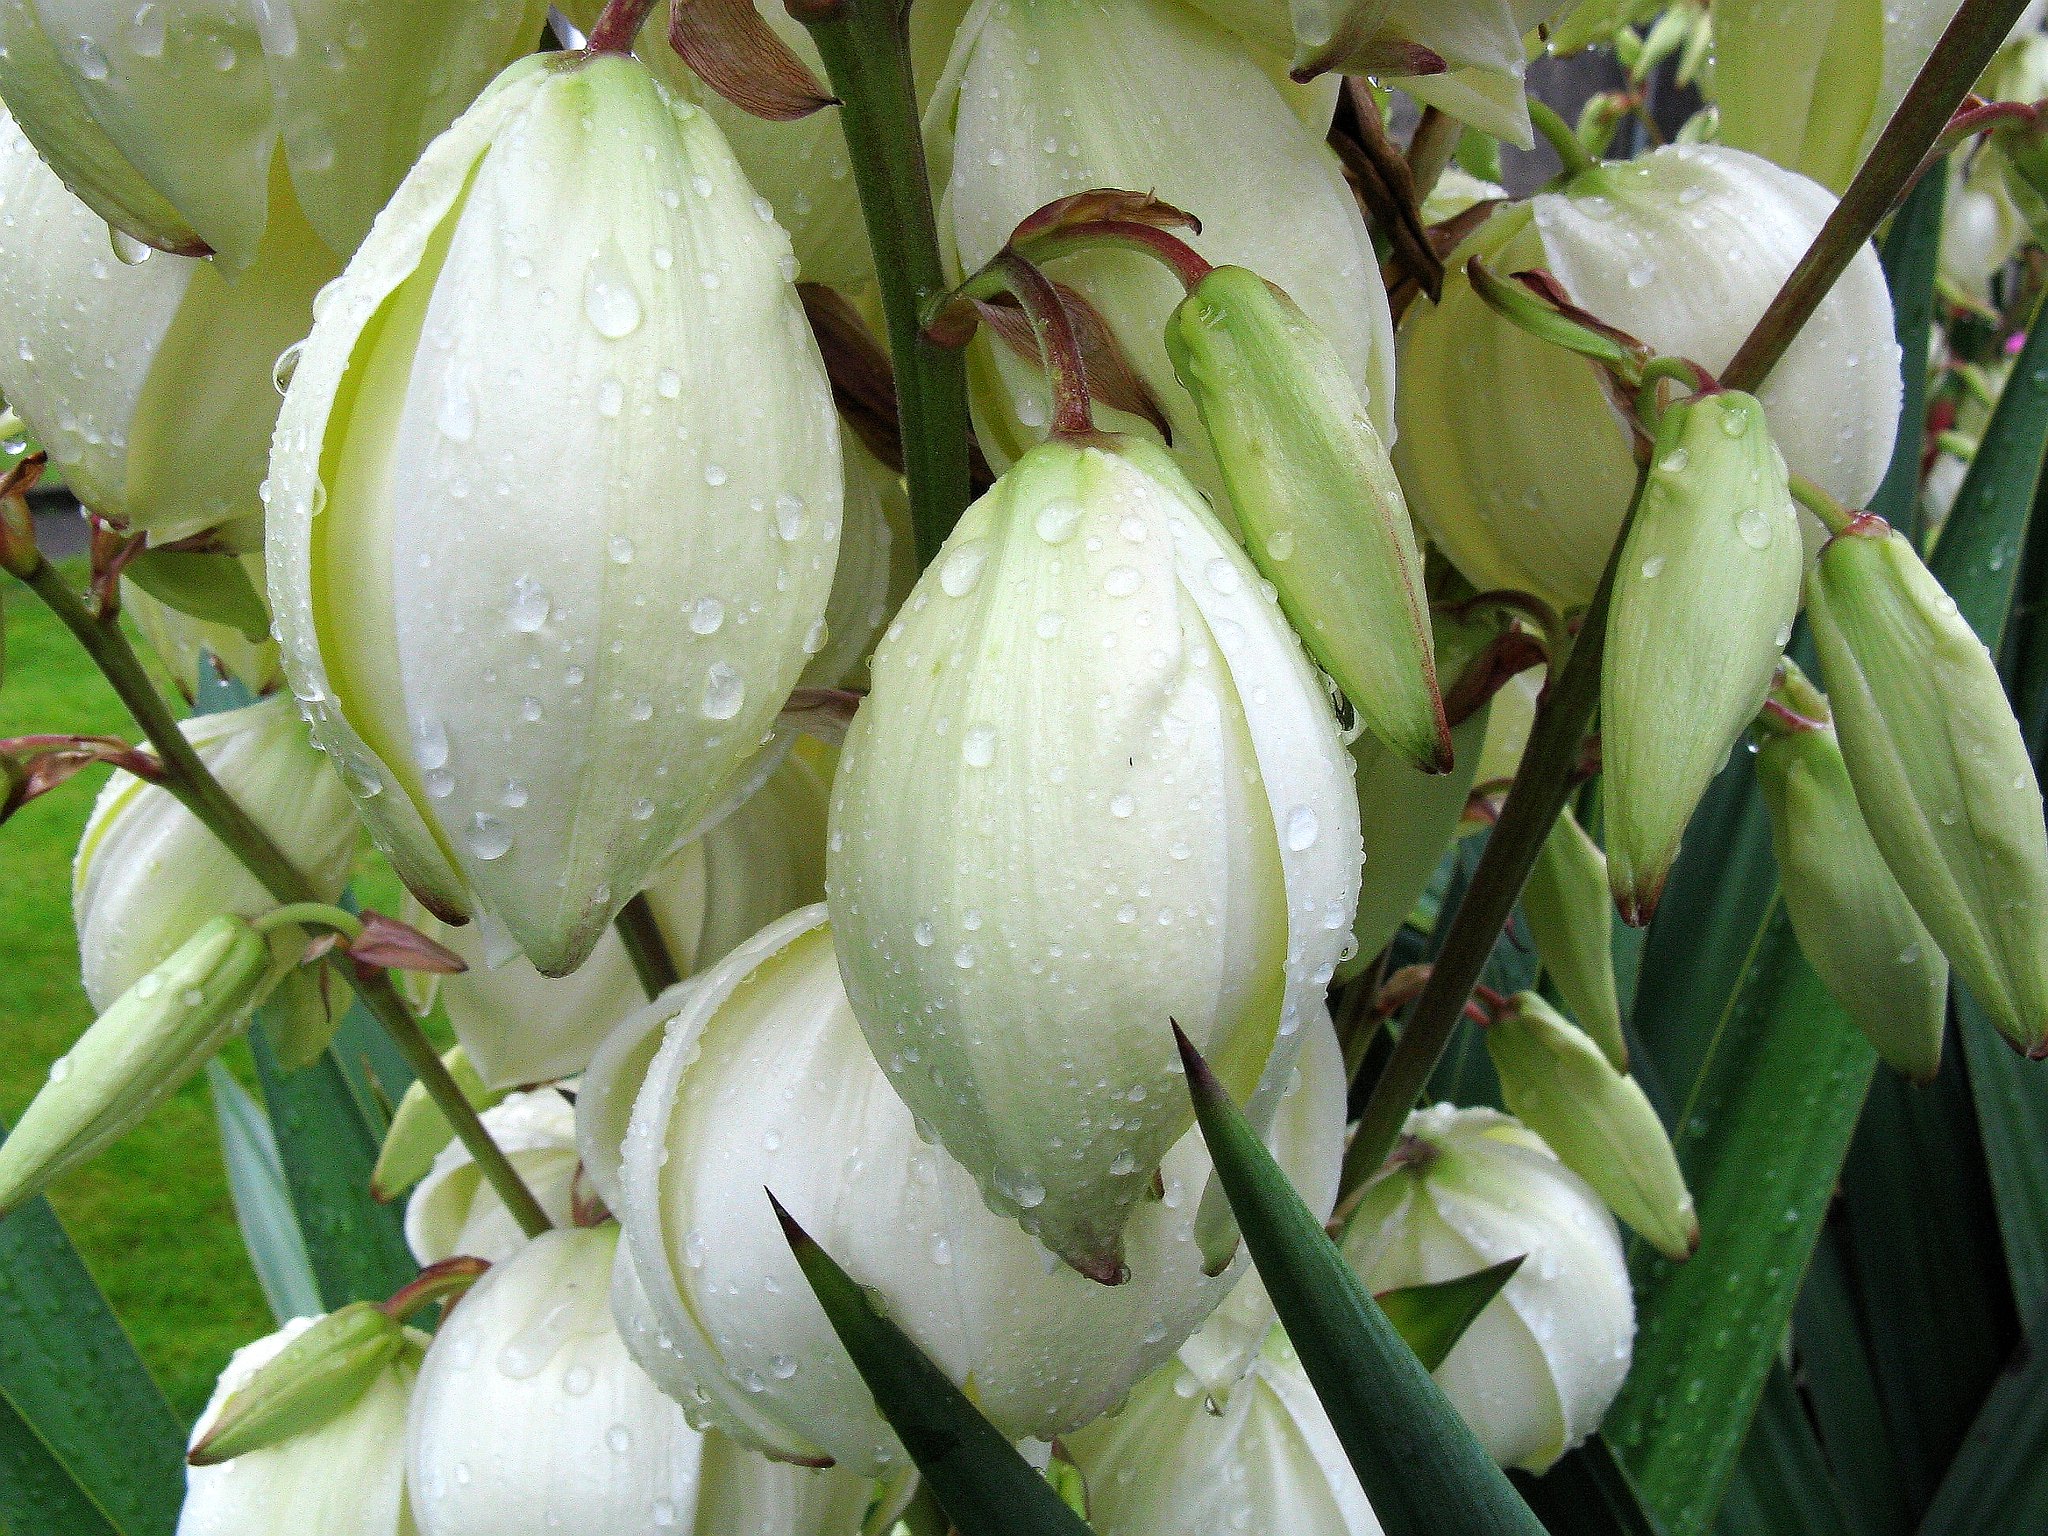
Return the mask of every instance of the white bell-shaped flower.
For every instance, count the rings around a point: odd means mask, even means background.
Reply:
[[[460,1140],[452,1140],[436,1156],[432,1168],[410,1194],[405,1215],[405,1236],[416,1260],[424,1267],[461,1254],[497,1263],[522,1249],[528,1238]],[[511,1095],[481,1113],[481,1122],[556,1226],[572,1220],[578,1162],[574,1107],[564,1094],[550,1087]]]

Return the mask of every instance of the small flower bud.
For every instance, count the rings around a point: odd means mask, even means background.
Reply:
[[[82,834],[73,868],[72,895],[83,985],[97,1008],[106,1008],[207,918],[224,910],[252,918],[276,906],[274,898],[228,847],[164,788],[117,770],[102,789]],[[349,875],[359,830],[341,786],[313,747],[290,699],[280,694],[247,707],[189,718],[179,727],[228,794],[267,832],[325,902],[336,900]]]
[[[791,278],[788,243],[704,112],[672,98],[630,56],[537,55],[514,67],[423,156],[321,308],[287,396],[273,453],[269,567],[286,671],[375,835],[414,894],[444,918],[480,912],[548,976],[576,968],[661,858],[741,781],[822,631],[841,521],[842,475],[830,390]],[[565,227],[597,231],[590,242],[561,239]]]
[[[420,1336],[408,1334],[365,1381],[353,1384],[349,1402],[286,1438],[245,1452],[222,1464],[196,1464],[188,1467],[186,1499],[179,1515],[178,1536],[273,1536],[293,1532],[331,1536],[412,1536],[415,1530],[405,1495],[403,1453],[408,1403],[419,1358]],[[324,1329],[327,1320],[300,1317],[273,1334],[235,1351],[192,1435],[194,1451],[206,1446],[238,1397],[266,1376],[299,1341]],[[350,1328],[372,1329],[358,1321]]]
[[[1374,1292],[1457,1278],[1522,1255],[1525,1261],[1433,1373],[1483,1445],[1502,1464],[1540,1472],[1596,1429],[1628,1373],[1634,1330],[1634,1308],[1619,1233],[1597,1195],[1532,1133],[1498,1111],[1438,1106],[1411,1114],[1401,1148],[1366,1190],[1340,1245],[1348,1261]]]
[[[1532,992],[1516,995],[1506,1013],[1484,1032],[1488,1051],[1499,1076],[1508,1110],[1542,1138],[1564,1164],[1587,1182],[1619,1217],[1671,1260],[1688,1258],[1700,1240],[1697,1217],[1668,1135],[1638,1083],[1611,1063],[1592,1039]]]
[[[1900,888],[1977,1001],[2016,1048],[2038,1055],[2048,1043],[2048,832],[2044,832],[2041,792],[2017,722],[1986,647],[1906,540],[1875,518],[1860,518],[1824,548],[1807,582],[1808,611],[1845,764],[1862,817]]]
[[[186,1459],[194,1467],[220,1464],[314,1430],[353,1407],[408,1345],[405,1328],[371,1302],[356,1302],[316,1320],[225,1397],[208,1416],[203,1435],[195,1441]]]
[[[762,1187],[772,1188],[796,1218],[886,1304],[889,1315],[955,1382],[970,1383],[979,1409],[1010,1438],[1064,1434],[1097,1416],[1173,1353],[1245,1270],[1206,1278],[1193,1228],[1209,1159],[1193,1130],[1168,1151],[1156,1191],[1131,1213],[1124,1238],[1129,1282],[1107,1289],[1058,1264],[1010,1220],[988,1209],[968,1172],[925,1138],[896,1089],[914,1068],[901,1052],[874,1058],[848,1004],[822,906],[779,920],[693,983],[667,995],[676,1013],[640,1089],[623,1146],[623,1248],[614,1301],[629,1350],[697,1420],[782,1458],[834,1461],[864,1475],[903,1463],[903,1453],[798,1270]],[[1310,1022],[1295,1089],[1281,1098],[1271,1141],[1310,1199],[1331,1200],[1341,1151],[1342,1067],[1333,1032],[1322,1013]]]
[[[878,1059],[904,1064],[894,1086],[1000,1209],[1085,1273],[1110,1281],[1118,1268],[1118,1233],[1165,1153],[1193,1123],[1167,1021],[1178,1021],[1237,1095],[1270,1104],[1349,936],[1360,858],[1356,803],[1327,695],[1250,563],[1163,451],[1130,438],[1100,445],[1052,441],[1029,452],[965,515],[880,645],[834,788],[827,882],[850,996]]]
[[[1589,603],[1633,493],[1636,473],[1629,432],[1586,363],[1491,314],[1463,274],[1467,258],[1479,254],[1497,274],[1547,268],[1575,303],[1663,354],[1723,369],[1819,230],[1834,202],[1818,185],[1756,157],[1716,146],[1675,145],[1582,173],[1564,188],[1499,211],[1448,260],[1442,302],[1414,302],[1402,325],[1400,429],[1393,456],[1414,517],[1475,588],[1526,590],[1564,612]],[[1757,393],[1786,463],[1847,505],[1865,504],[1889,464],[1902,390],[1889,294],[1873,249],[1858,253]]]
[[[271,974],[271,951],[263,938],[242,918],[223,915],[206,922],[169,956],[116,998],[50,1070],[50,1076],[0,1147],[0,1212],[10,1211],[123,1134],[194,1073],[249,1016]]]
[[[1520,901],[1541,964],[1574,1017],[1617,1071],[1627,1072],[1627,1050],[1613,969],[1612,918],[1607,857],[1568,809],[1559,816],[1536,859]]]
[[[608,1297],[619,1228],[606,1222],[595,1229],[548,1231],[490,1270],[443,1324],[422,1364],[411,1407],[406,1452],[411,1505],[421,1536],[611,1536],[672,1529],[721,1536],[773,1531],[774,1536],[848,1536],[859,1529],[874,1486],[850,1473],[774,1464],[716,1434],[700,1434],[628,1355],[610,1316]]]
[[[1277,589],[1281,605],[1312,655],[1334,678],[1373,732],[1426,772],[1443,772],[1451,766],[1451,745],[1438,686],[1419,552],[1398,481],[1355,385],[1334,347],[1288,297],[1243,267],[1213,267],[1168,319],[1167,346],[1177,377],[1193,395],[1252,561]]]
[[[1761,705],[1798,610],[1803,551],[1784,466],[1754,397],[1723,391],[1671,406],[1660,423],[1641,500],[1619,559],[1603,655],[1601,706],[1605,831],[1612,888],[1625,920],[1641,925],[1652,915],[1685,828],[1704,790]]]
[[[409,1196],[405,1217],[406,1241],[422,1267],[462,1254],[497,1264],[520,1250],[528,1239],[461,1141],[450,1140],[434,1158],[432,1167]],[[573,1106],[556,1088],[511,1093],[480,1115],[481,1121],[556,1226],[566,1226],[572,1221],[577,1160]]]

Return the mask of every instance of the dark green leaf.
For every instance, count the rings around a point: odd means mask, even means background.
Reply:
[[[1084,1536],[1089,1528],[948,1378],[924,1356],[898,1326],[879,1313],[853,1279],[775,1201],[775,1209],[802,1270],[875,1400],[961,1536]]]
[[[1906,1536],[1913,1528],[1880,1400],[1859,1299],[1856,1294],[1839,1207],[1823,1230],[1795,1310],[1794,1334],[1800,1377],[1813,1408],[1825,1454],[1853,1516],[1852,1527],[1862,1536]]]
[[[1329,1239],[1217,1080],[1183,1037],[1180,1045],[1198,1121],[1251,1258],[1387,1536],[1541,1536],[1541,1526]]]
[[[0,1532],[39,1536],[43,1533],[61,1533],[65,1536],[119,1536],[114,1527],[77,1484],[39,1436],[0,1397]]]
[[[1562,1459],[1539,1478],[1520,1473],[1509,1474],[1552,1536],[1663,1536],[1663,1528],[1642,1503],[1627,1472],[1603,1437],[1596,1435]]]
[[[1968,993],[1958,983],[1954,997],[1971,1092],[2000,1223],[2007,1273],[2016,1307],[2027,1311],[2048,1302],[2048,1155],[2048,1086],[2041,1063],[2029,1061],[2011,1049]]]
[[[124,567],[124,574],[145,592],[179,612],[238,630],[249,641],[259,642],[268,635],[271,615],[238,557],[223,553],[190,553],[145,548]]]
[[[1920,1527],[1921,1536],[2016,1536],[2048,1530],[2048,1351],[2022,1344],[1984,1403]],[[2048,1318],[2037,1311],[2029,1328],[2034,1339],[2048,1338]]]
[[[280,1155],[267,1116],[233,1075],[217,1060],[207,1063],[207,1074],[221,1141],[224,1168],[243,1241],[260,1286],[277,1322],[322,1311],[320,1292],[290,1198]]]
[[[1896,215],[1878,250],[1892,298],[1904,389],[1900,424],[1890,465],[1870,508],[1919,543],[1921,536],[1920,470],[1926,410],[1925,391],[1928,353],[1935,316],[1935,283],[1948,178],[1945,166],[1922,176]]]
[[[1375,1297],[1382,1311],[1427,1370],[1434,1371],[1448,1356],[1460,1338],[1523,1263],[1522,1255],[1457,1278],[1390,1290]]]
[[[50,1468],[60,1469],[119,1536],[170,1536],[183,1495],[183,1436],[165,1400],[47,1203],[38,1198],[0,1221],[0,1396],[13,1416],[40,1438],[49,1464],[38,1463],[20,1445],[12,1448],[0,1494],[9,1524],[22,1531],[69,1533],[71,1526],[29,1524],[10,1501],[65,1497],[50,1481]]]
[[[324,1304],[329,1310],[355,1300],[381,1300],[414,1277],[418,1270],[405,1243],[400,1210],[372,1200],[368,1183],[381,1138],[333,1047],[303,1069],[287,1073],[279,1068],[262,1026],[261,1009],[249,1037],[291,1199]]]
[[[1716,1528],[1720,1536],[1861,1536],[1836,1486],[1787,1371],[1773,1366]]]

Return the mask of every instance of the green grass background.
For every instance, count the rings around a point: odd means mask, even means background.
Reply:
[[[202,1076],[189,1083],[119,1143],[51,1191],[51,1201],[174,1407],[188,1421],[198,1414],[231,1350],[273,1326],[242,1247],[225,1181],[208,1093]],[[92,1012],[79,983],[69,890],[72,852],[106,770],[97,768],[31,804],[0,828],[0,1114],[11,1124],[44,1080],[49,1065],[90,1021]],[[132,721],[68,636],[24,587],[9,581],[4,592],[5,662],[0,681],[0,737],[40,732],[135,734]]]

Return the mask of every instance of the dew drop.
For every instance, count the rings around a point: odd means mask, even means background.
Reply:
[[[726,662],[716,662],[708,668],[701,707],[702,713],[708,719],[727,720],[737,716],[745,700],[745,686],[740,674]]]

